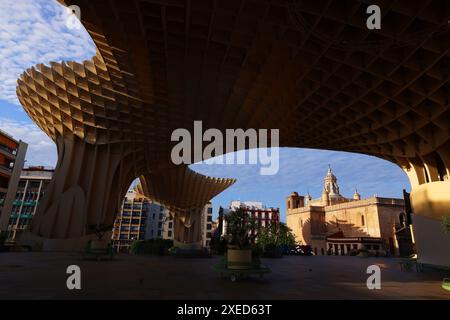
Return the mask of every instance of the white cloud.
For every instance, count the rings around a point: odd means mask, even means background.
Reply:
[[[68,29],[66,25],[67,14],[65,8],[54,0],[0,0],[0,98],[18,105],[16,94],[16,85],[19,75],[28,68],[39,63],[48,63],[52,61],[72,60],[79,61],[90,59],[95,53],[95,47],[90,37],[84,28],[78,29]]]
[[[36,126],[34,124],[25,122],[12,120],[13,119],[0,118],[0,128],[16,139],[26,142],[28,146],[26,157],[26,166],[41,165],[52,167],[56,165],[57,154],[55,143],[41,130]]]
[[[401,197],[403,187],[410,190],[410,185],[406,175],[399,167],[392,163],[372,156],[343,152],[294,148],[280,148],[280,170],[275,176],[261,176],[259,170],[259,165],[222,165],[194,164],[189,167],[193,170],[206,175],[217,177],[237,178],[237,182],[228,189],[213,199],[214,205],[228,206],[229,201],[238,199],[243,200],[261,200],[267,205],[280,207],[284,215],[284,197],[294,191],[304,195],[309,191],[313,197],[320,197],[323,185],[323,180],[329,163],[338,179],[341,193],[345,196],[352,197],[355,185],[364,198],[376,194],[387,197]]]

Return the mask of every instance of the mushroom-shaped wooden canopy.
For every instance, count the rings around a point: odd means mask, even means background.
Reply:
[[[76,153],[70,161],[61,150],[60,159],[56,175],[62,181],[42,212],[46,212],[69,187],[80,187],[85,197],[92,197],[89,190],[98,190],[81,174],[95,157],[112,163],[104,177],[114,175],[126,182],[137,176],[145,176],[150,192],[164,202],[181,208],[202,202],[226,188],[234,181],[202,178],[182,166],[176,167],[170,163],[170,135],[175,128],[192,128],[193,120],[203,120],[203,128],[251,128],[280,129],[280,146],[305,147],[365,153],[397,163],[407,172],[413,187],[443,179],[450,175],[449,30],[450,3],[442,0],[408,1],[371,1],[382,8],[382,30],[369,30],[366,25],[368,1],[358,0],[339,1],[335,0],[302,1],[298,0],[129,0],[63,0],[63,5],[78,5],[81,10],[81,21],[97,46],[98,54],[90,61],[43,65],[29,70],[21,76],[17,91],[20,101],[31,118],[61,146],[84,144],[84,153]],[[110,214],[109,202],[102,203],[96,212],[90,212],[88,219],[100,221]],[[87,199],[85,206],[94,208],[91,199]],[[61,237],[71,233],[54,231]]]

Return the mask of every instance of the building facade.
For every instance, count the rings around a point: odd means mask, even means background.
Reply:
[[[212,203],[208,202],[204,207],[202,211],[201,221],[202,239],[202,246],[205,247],[209,247],[211,242],[213,227],[213,221],[212,217],[213,211]]]
[[[133,190],[129,190],[123,200],[122,203],[120,212],[115,220],[112,233],[112,247],[118,252],[129,252],[132,242],[138,240],[145,240],[146,226],[148,214],[149,200],[137,193]]]
[[[118,252],[129,252],[132,243],[136,240],[142,240],[159,238],[174,240],[174,224],[173,215],[169,209],[151,200],[135,190],[129,190],[122,203],[121,210],[116,219],[113,228],[112,238],[113,248]],[[202,231],[202,246],[208,247],[211,239],[212,217],[212,206],[210,202],[204,206],[202,213],[201,227]]]
[[[148,207],[148,216],[145,237],[145,239],[152,239],[156,238],[169,239],[173,239],[174,227],[173,218],[170,212],[170,210],[159,204],[149,200]]]
[[[326,254],[347,255],[357,250],[363,249],[372,250],[379,253],[388,253],[395,255],[399,253],[399,246],[396,236],[396,232],[400,222],[400,217],[404,212],[404,199],[385,198],[374,196],[363,200],[356,189],[352,198],[347,198],[341,195],[336,177],[330,167],[324,180],[322,196],[317,199],[312,199],[309,193],[305,196],[300,196],[296,191],[286,198],[286,214],[287,224],[292,230],[296,237],[296,241],[303,245],[310,245],[316,254]]]
[[[30,230],[32,220],[36,212],[39,203],[44,195],[46,187],[50,182],[52,178],[54,170],[40,166],[35,167],[24,168],[21,174],[11,212],[7,231],[8,241],[14,242],[19,233]]]
[[[27,148],[27,144],[22,141],[18,141],[16,140],[6,133],[0,130],[0,232],[6,232],[8,228],[9,220],[10,215],[16,195],[17,187],[20,179],[20,175],[23,168]]]
[[[280,217],[279,208],[267,207],[261,202],[257,201],[242,201],[236,200],[230,202],[229,208],[225,209],[222,209],[222,212],[219,212],[219,219],[218,226],[222,225],[222,230],[221,234],[226,236],[227,232],[227,228],[226,215],[232,211],[238,209],[243,209],[251,217],[256,220],[257,229],[269,227],[273,224],[280,224]]]

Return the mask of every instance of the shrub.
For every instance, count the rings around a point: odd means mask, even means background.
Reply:
[[[283,254],[282,247],[274,243],[270,243],[265,246],[263,254],[265,257],[276,258],[282,257],[282,252]]]
[[[442,224],[445,231],[449,234],[450,234],[450,214],[449,214],[442,216]]]
[[[365,257],[369,256],[369,250],[367,248],[363,247],[359,249],[358,252],[358,256],[362,256]]]
[[[95,233],[99,241],[102,240],[103,236],[109,231],[111,231],[113,227],[112,225],[104,224],[90,224],[86,226],[89,233]]]
[[[212,252],[216,254],[222,255],[227,252],[228,241],[225,237],[221,237],[220,233],[218,229],[216,229],[213,233],[212,238],[210,242],[210,247]]]
[[[173,241],[168,239],[162,239],[158,238],[156,239],[142,240],[134,241],[131,246],[130,251],[135,254],[143,254],[160,255],[160,256],[169,254],[169,249],[173,248]]]
[[[290,229],[284,224],[280,223],[281,224],[272,224],[267,228],[261,229],[258,233],[257,238],[257,242],[258,246],[262,249],[264,256],[269,257],[281,257],[283,252],[282,247],[291,247],[295,245],[295,238]]]
[[[176,252],[178,248],[176,246],[172,246],[172,247],[168,249],[168,253],[171,255],[174,255]]]

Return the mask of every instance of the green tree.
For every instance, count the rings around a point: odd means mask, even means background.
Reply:
[[[295,237],[292,232],[290,228],[284,223],[278,224],[272,224],[266,228],[262,228],[258,233],[257,238],[257,242],[260,247],[264,250],[268,247],[275,247],[288,246],[295,245]]]
[[[236,246],[240,249],[250,248],[254,242],[256,234],[256,220],[249,215],[243,208],[239,208],[232,211],[227,215],[225,217],[227,224],[227,234],[231,236],[229,243]]]

